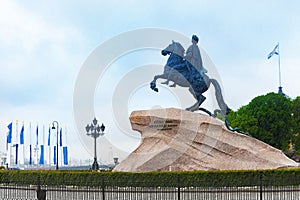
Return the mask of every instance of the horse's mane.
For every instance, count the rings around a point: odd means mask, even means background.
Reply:
[[[177,53],[183,56],[185,52],[185,50],[182,45],[178,42],[173,41],[173,43],[177,46],[178,50],[177,48],[178,52]]]

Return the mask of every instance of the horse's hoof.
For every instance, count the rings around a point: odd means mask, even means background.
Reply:
[[[152,89],[156,92],[158,92],[158,88],[156,88]]]
[[[192,108],[188,107],[190,108],[186,108],[185,110],[193,112]]]
[[[198,110],[199,108],[194,107],[190,107],[185,109],[188,111],[193,112]]]
[[[156,84],[153,82],[150,83],[150,87],[153,91],[154,88],[156,88]]]

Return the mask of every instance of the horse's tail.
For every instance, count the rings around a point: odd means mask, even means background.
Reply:
[[[226,103],[225,102],[223,97],[221,88],[217,80],[213,79],[210,79],[211,83],[214,85],[215,89],[215,95],[219,106],[221,110],[224,115],[229,114],[230,110]]]

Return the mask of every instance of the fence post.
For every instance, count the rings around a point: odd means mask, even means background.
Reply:
[[[102,200],[105,200],[105,191],[104,178],[104,174],[102,174]]]
[[[36,193],[37,191],[37,199],[40,200],[46,200],[46,190],[42,190],[41,188],[40,175],[41,174],[38,174],[37,181],[38,183]]]
[[[260,175],[260,200],[263,200],[263,173],[261,170]]]
[[[178,192],[178,200],[180,200],[180,174],[178,174],[177,178]]]

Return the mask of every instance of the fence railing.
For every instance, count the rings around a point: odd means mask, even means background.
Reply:
[[[111,178],[104,173],[97,177],[94,184],[88,184],[84,185],[80,179],[76,181],[68,182],[64,180],[64,184],[50,184],[44,180],[38,173],[32,173],[32,185],[26,180],[10,180],[9,176],[0,179],[0,199],[36,199],[41,200],[48,199],[63,200],[67,199],[112,200],[118,199],[135,200],[154,199],[195,200],[203,199],[208,200],[212,199],[217,200],[296,200],[300,200],[300,183],[299,176],[290,176],[287,180],[285,176],[276,176],[266,175],[262,172],[259,172],[257,177],[246,181],[248,183],[233,184],[234,180],[228,176],[228,183],[219,183],[212,180],[203,180],[200,183],[198,178],[189,176],[188,181],[184,174],[176,173],[176,178],[165,180],[156,181],[150,180],[133,180],[125,183],[117,179],[113,182]],[[65,174],[61,173],[61,179],[69,179]],[[91,178],[89,181],[93,181]]]

